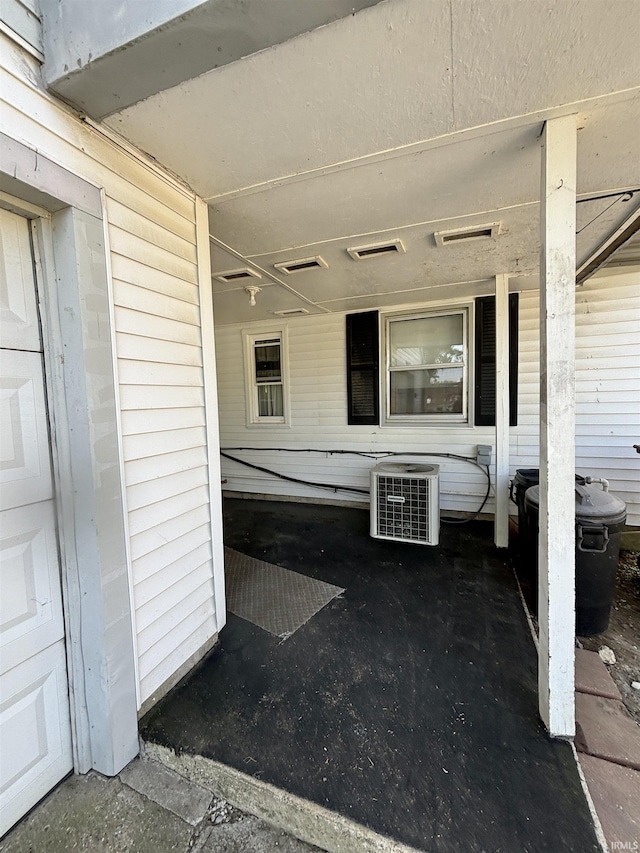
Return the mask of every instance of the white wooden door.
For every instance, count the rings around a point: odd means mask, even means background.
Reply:
[[[43,361],[28,220],[0,208],[0,836],[73,768],[61,587]]]

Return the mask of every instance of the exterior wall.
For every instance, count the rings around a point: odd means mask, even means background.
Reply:
[[[366,458],[303,453],[302,448],[347,449],[362,451],[385,450],[410,454],[417,452],[450,452],[473,456],[477,444],[495,445],[494,427],[363,427],[347,425],[345,321],[344,313],[293,319],[288,322],[288,352],[291,413],[291,426],[246,426],[242,331],[268,329],[270,323],[218,327],[216,332],[219,381],[221,447],[290,448],[300,452],[237,452],[239,457],[282,473],[307,480],[368,488],[368,472],[375,461]],[[611,490],[628,503],[629,524],[640,524],[640,478],[637,474],[640,458],[630,446],[638,441],[640,370],[637,359],[640,306],[638,273],[615,271],[592,278],[577,293],[577,472],[609,479]],[[539,298],[537,290],[520,293],[518,395],[518,426],[510,428],[510,470],[538,466],[539,427]],[[362,501],[366,495],[315,489],[282,481],[223,459],[222,467],[229,491]],[[467,463],[435,458],[441,468],[441,505],[444,510],[472,512],[478,509],[485,491],[485,479],[480,471]],[[484,509],[494,512],[493,496]]]
[[[0,6],[0,29],[16,39],[23,47],[39,59],[43,59],[43,44],[42,21],[39,0],[4,0]]]
[[[220,327],[216,329],[221,440],[222,448],[234,446],[339,449],[402,452],[409,456],[417,452],[455,453],[475,456],[477,443],[495,446],[495,427],[443,426],[354,426],[347,423],[345,315],[337,314],[312,316],[288,320],[288,351],[291,415],[291,426],[246,426],[242,330],[270,329],[269,323]],[[535,465],[537,458],[538,383],[538,293],[526,290],[520,297],[519,425],[511,430],[511,469]],[[354,456],[325,456],[321,454],[264,452],[238,453],[240,457],[288,475],[308,480],[367,488],[373,460]],[[486,478],[478,468],[462,461],[434,459],[441,467],[441,506],[446,510],[474,512],[479,508],[486,490]],[[365,495],[311,488],[281,481],[223,459],[222,466],[228,489],[235,491],[360,501],[367,499]],[[494,504],[492,496],[484,509],[493,513]]]
[[[209,475],[208,445],[212,432],[207,430],[201,325],[211,317],[201,318],[200,295],[204,277],[209,285],[208,246],[203,253],[196,237],[196,209],[203,206],[189,190],[137,154],[83,122],[41,88],[38,63],[2,35],[0,102],[3,133],[104,190],[104,212],[111,278],[122,434],[121,447],[126,494],[128,535],[135,616],[140,703],[144,702],[215,635],[220,626],[214,607],[214,564],[222,572],[220,506],[208,484],[217,480],[217,472]],[[37,180],[38,155],[34,154],[34,184]]]
[[[576,470],[583,474],[609,479],[611,491],[627,503],[628,525],[640,525],[640,456],[632,447],[640,442],[640,267],[607,267],[590,278],[576,293]]]

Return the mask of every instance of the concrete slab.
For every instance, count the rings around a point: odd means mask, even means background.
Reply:
[[[228,766],[199,755],[179,754],[156,744],[146,743],[145,747],[155,758],[169,767],[207,787],[222,799],[214,802],[230,803],[233,811],[250,811],[253,815],[266,821],[271,825],[287,831],[310,845],[331,853],[411,853],[419,853],[416,849],[383,836],[334,811],[324,808],[309,800],[298,797],[285,790]],[[216,822],[214,807],[210,816]]]
[[[640,728],[631,717],[621,702],[597,696],[576,692],[576,732],[575,745],[578,752],[586,753],[640,771]]]
[[[137,758],[132,762],[119,774],[121,781],[193,826],[197,825],[205,816],[212,799],[211,792],[154,761]]]
[[[597,652],[590,651],[583,649],[576,649],[575,666],[575,689],[580,692],[590,694],[621,701],[621,695],[606,666]]]
[[[174,815],[125,785],[117,778],[108,779],[94,772],[82,776],[72,776],[58,787],[0,843],[1,853],[69,853],[113,853],[117,851],[131,851],[137,853],[187,853],[192,835],[192,827]]]
[[[270,826],[263,821],[256,817],[247,815],[240,821],[212,827],[201,834],[191,853],[271,853],[276,850],[280,853],[319,853],[319,848],[310,845],[291,836],[280,830]]]
[[[310,853],[318,850],[257,817],[245,813],[207,791],[208,806],[202,820],[194,826],[116,777],[110,778],[91,772],[85,776],[72,776],[65,780],[0,841],[0,853],[150,853],[272,853],[276,850],[286,853]],[[183,785],[184,797],[191,795],[199,797],[203,787],[187,780],[180,774],[161,766],[159,774],[152,761],[140,761],[125,774],[143,788],[142,775],[148,771],[153,780],[147,787],[151,793],[165,779],[172,788]]]
[[[635,850],[640,843],[640,773],[636,770],[611,763],[595,757],[581,754],[579,760],[607,842],[610,850],[622,849]]]

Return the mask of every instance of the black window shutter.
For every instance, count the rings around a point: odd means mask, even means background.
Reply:
[[[379,368],[378,311],[346,315],[347,356],[348,425],[371,425],[379,423]]]
[[[477,297],[475,304],[475,426],[495,426],[496,396],[496,313],[495,296]],[[518,318],[519,295],[513,292],[509,297],[509,383],[510,405],[510,426],[517,426]]]
[[[519,293],[511,293],[509,297],[509,384],[510,410],[510,426],[516,426],[518,422],[518,360],[519,342],[518,338],[519,332]]]

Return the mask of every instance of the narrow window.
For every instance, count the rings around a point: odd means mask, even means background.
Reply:
[[[284,345],[284,335],[282,331],[258,335],[245,334],[245,348],[247,381],[246,385],[248,420],[250,424],[270,423],[275,424],[287,422],[287,402]]]
[[[258,417],[284,417],[281,354],[281,345],[280,338],[256,341],[254,347],[255,380],[256,384]]]

